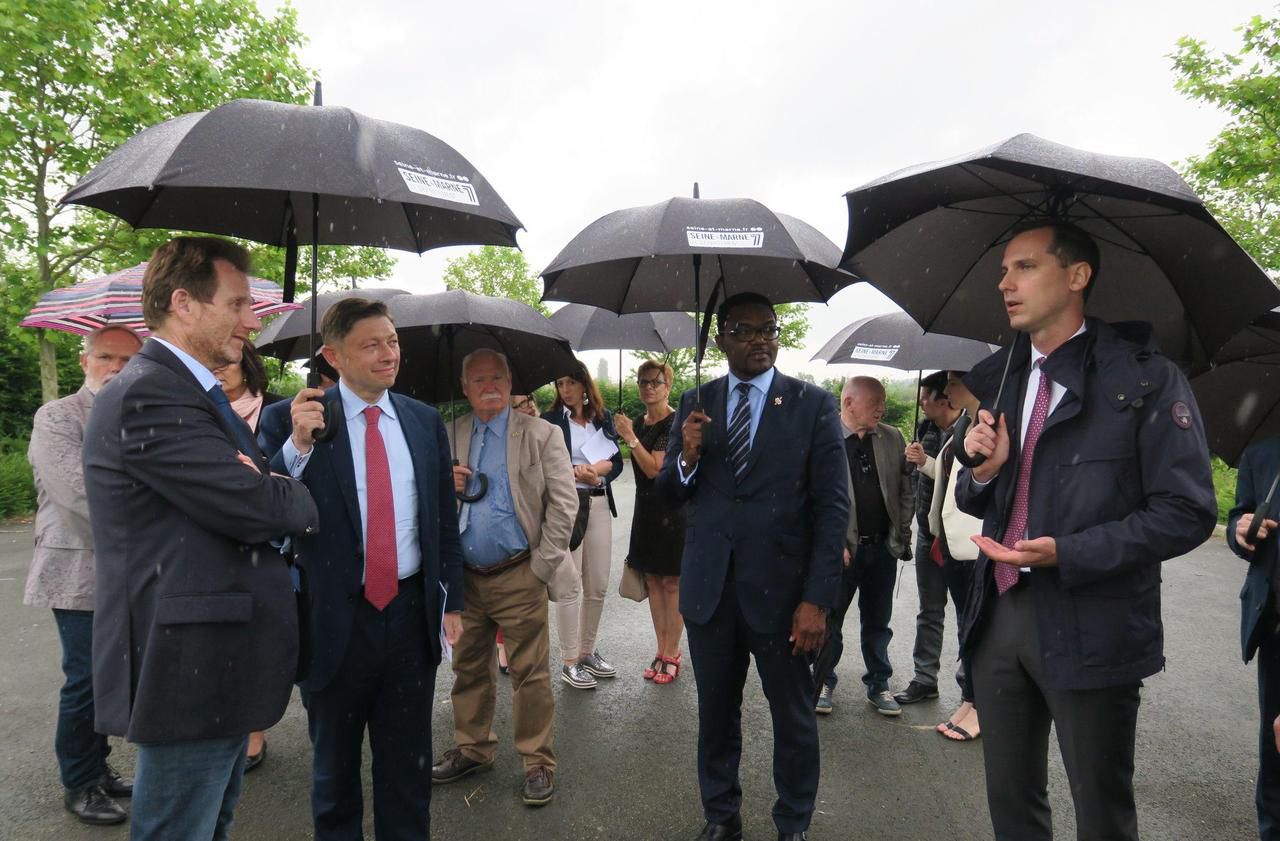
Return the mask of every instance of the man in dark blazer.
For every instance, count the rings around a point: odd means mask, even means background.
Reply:
[[[1228,517],[1227,538],[1231,549],[1240,557],[1250,562],[1241,598],[1242,608],[1241,640],[1243,657],[1247,664],[1257,652],[1260,714],[1259,765],[1256,787],[1256,803],[1261,841],[1280,841],[1280,760],[1273,725],[1280,713],[1280,606],[1275,597],[1280,584],[1280,543],[1275,536],[1279,505],[1274,497],[1268,511],[1259,510],[1280,470],[1280,438],[1271,438],[1254,444],[1245,450],[1238,467],[1236,502]],[[1256,517],[1264,518],[1254,544],[1248,543],[1248,531]]]
[[[1099,250],[1088,234],[1067,223],[1045,221],[1017,231],[1005,248],[999,286],[1012,328],[1027,333],[1011,344],[1013,355],[999,405],[993,404],[1009,349],[977,365],[964,381],[986,406],[963,442],[967,452],[984,456],[983,464],[959,471],[955,494],[960,509],[983,520],[973,590],[961,625],[962,655],[971,657],[976,704],[981,713],[988,800],[996,841],[1047,841],[1053,837],[1047,786],[1048,740],[1051,724],[1057,735],[1074,802],[1079,839],[1138,840],[1133,784],[1136,727],[1141,681],[1164,668],[1160,594],[1161,562],[1188,552],[1208,538],[1217,520],[1217,509],[1204,430],[1191,390],[1179,369],[1133,329],[1084,318],[1085,292],[1096,280]]]
[[[774,777],[779,793],[772,814],[781,839],[804,839],[813,812],[819,776],[818,738],[814,708],[815,688],[806,655],[820,647],[838,590],[849,507],[846,466],[837,403],[830,393],[775,371],[779,330],[771,303],[757,294],[732,295],[719,307],[717,344],[726,355],[730,373],[701,387],[702,410],[697,390],[685,392],[657,486],[674,503],[688,503],[688,522],[682,566],[680,609],[686,621],[699,698],[698,775],[706,822],[698,841],[734,841],[741,838],[739,762],[741,753],[741,701],[750,655],[754,655],[774,721]]]
[[[143,310],[153,335],[122,371],[98,393],[84,438],[85,483],[96,549],[96,608],[94,616],[93,675],[97,728],[101,733],[121,735],[138,744],[131,828],[132,839],[225,838],[239,791],[248,733],[275,725],[287,706],[298,656],[297,613],[286,562],[269,541],[287,534],[316,533],[317,509],[301,483],[271,474],[248,429],[232,409],[210,369],[239,361],[250,332],[262,326],[251,308],[247,252],[220,239],[182,237],[159,248],[150,260],[143,284]]]
[[[384,303],[352,296],[338,302],[326,312],[321,327],[325,357],[341,375],[337,387],[302,390],[292,403],[292,433],[272,456],[273,468],[301,479],[310,490],[322,515],[323,535],[303,537],[294,545],[306,609],[307,658],[301,683],[314,750],[312,804],[316,838],[322,841],[362,838],[361,752],[367,729],[372,747],[375,835],[380,839],[428,840],[431,781],[431,709],[442,634],[451,646],[460,638],[463,600],[462,559],[448,440],[438,412],[423,403],[388,391],[400,367],[400,348],[395,328]],[[336,427],[330,440],[314,442],[314,433],[328,422]]]

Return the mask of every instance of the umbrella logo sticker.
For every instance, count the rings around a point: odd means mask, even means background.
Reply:
[[[411,169],[412,165],[396,161],[396,166],[408,189],[414,193],[457,203],[478,206],[479,203],[475,188],[462,177],[433,172],[415,167]]]
[[[759,227],[743,228],[715,228],[688,226],[686,230],[688,246],[712,248],[748,248],[757,249],[763,247],[763,229]]]
[[[900,349],[902,345],[863,344],[859,343],[849,352],[849,358],[856,360],[871,360],[882,362],[891,360]]]

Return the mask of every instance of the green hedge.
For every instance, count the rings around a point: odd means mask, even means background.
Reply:
[[[32,472],[26,456],[27,440],[15,438],[0,439],[0,518],[6,518],[33,513],[36,506],[36,494]]]

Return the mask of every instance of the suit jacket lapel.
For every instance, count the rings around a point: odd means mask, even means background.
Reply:
[[[409,450],[414,471],[415,482],[419,490],[428,483],[434,481],[434,473],[428,470],[424,460],[426,455],[425,449],[428,443],[426,432],[420,425],[417,418],[410,411],[405,399],[394,393],[390,393],[391,400],[396,409],[398,420]],[[417,495],[420,523],[428,521],[426,509],[427,502],[426,495],[420,492]]]
[[[362,546],[364,541],[363,526],[360,514],[352,454],[353,443],[342,403],[339,401],[336,416],[331,419],[338,429],[329,444],[332,469],[353,529],[358,536],[358,541]],[[330,394],[336,394],[336,385],[325,398],[327,404]]]

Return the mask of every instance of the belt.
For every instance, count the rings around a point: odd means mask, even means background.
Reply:
[[[860,536],[858,540],[858,545],[869,545],[881,543],[886,540],[887,535],[864,536]]]
[[[466,564],[465,569],[469,572],[484,576],[492,576],[506,571],[528,561],[531,557],[531,551],[527,549],[519,552],[496,564],[488,566],[481,566]]]

